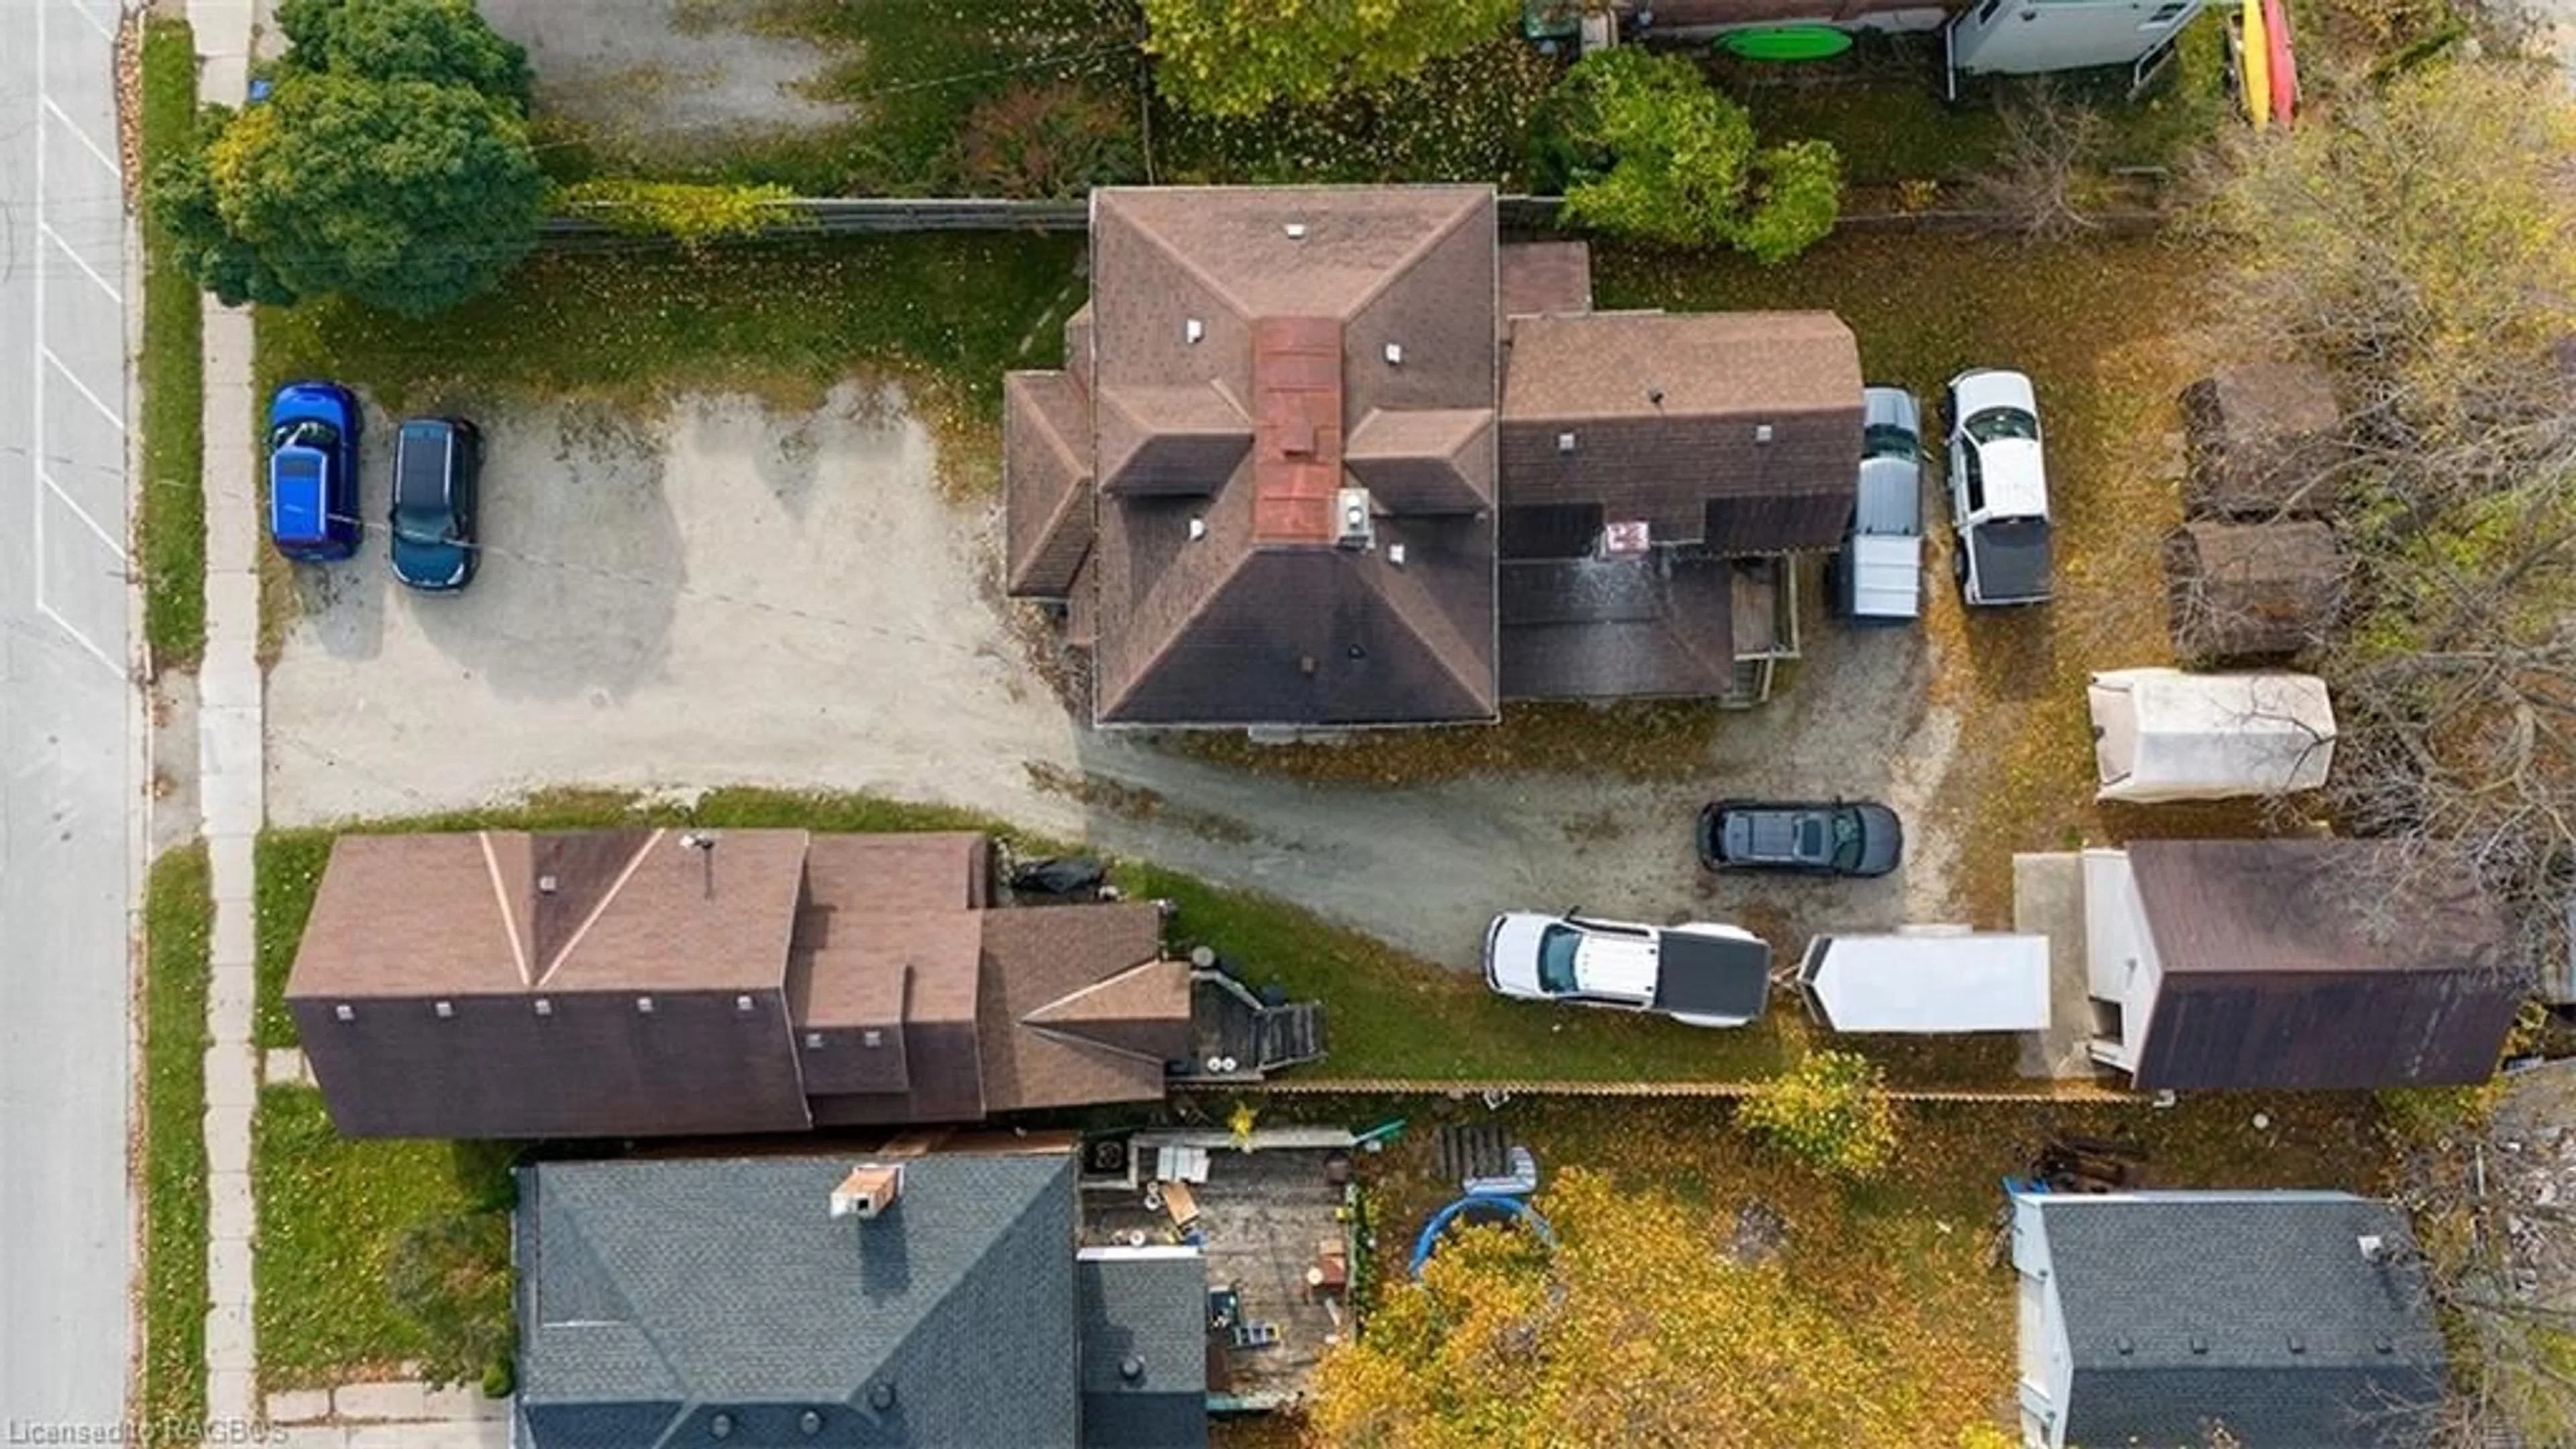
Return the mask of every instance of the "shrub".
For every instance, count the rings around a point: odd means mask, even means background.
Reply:
[[[1740,1106],[1739,1121],[1770,1144],[1824,1174],[1849,1180],[1867,1179],[1882,1171],[1892,1158],[1896,1147],[1895,1116],[1878,1064],[1854,1052],[1821,1051],[1810,1053],[1786,1073],[1767,1082]]]
[[[1568,219],[1613,235],[1688,247],[1731,246],[1769,265],[1788,260],[1830,232],[1838,216],[1842,181],[1839,155],[1829,142],[1810,140],[1760,148],[1747,111],[1707,86],[1699,70],[1682,56],[1625,47],[1585,56],[1552,94],[1532,137],[1532,170],[1563,189]]]
[[[977,104],[967,117],[957,145],[955,170],[963,187],[972,194],[1041,199],[1079,196],[1094,187],[1141,177],[1140,152],[1124,107],[1074,82],[1022,83]]]
[[[777,185],[727,185],[645,181],[619,178],[584,181],[563,189],[557,194],[560,206],[628,235],[666,237],[692,248],[719,240],[748,237],[801,223],[801,215],[780,206],[796,197],[789,188]]]
[[[1465,51],[1499,33],[1519,12],[1519,0],[1376,0],[1356,5],[1347,0],[1144,0],[1150,50],[1156,55],[1155,87],[1176,104],[1208,115],[1248,116],[1280,103],[1313,105],[1342,93],[1416,75],[1433,58]]]

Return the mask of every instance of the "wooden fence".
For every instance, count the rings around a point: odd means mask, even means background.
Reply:
[[[779,218],[768,234],[888,234],[951,231],[977,232],[1026,231],[1079,233],[1088,228],[1089,206],[1086,200],[1023,200],[988,198],[801,198],[775,203]],[[2009,213],[1971,208],[1847,213],[1838,220],[1837,230],[1868,233],[1903,232],[1985,233],[2018,231],[2020,221]],[[1549,231],[1557,227],[1562,197],[1506,195],[1497,198],[1498,223],[1505,233]],[[618,229],[594,217],[564,214],[541,224],[541,236],[549,240],[570,241],[619,235]],[[2124,236],[2150,232],[2162,225],[2162,214],[2151,208],[2125,208],[2092,217],[2099,232]]]

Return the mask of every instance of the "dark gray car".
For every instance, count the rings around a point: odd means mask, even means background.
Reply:
[[[1901,822],[1890,808],[1874,802],[1791,803],[1732,800],[1713,803],[1703,810],[1698,824],[1697,847],[1702,866],[1712,871],[1763,870],[1860,877],[1884,876],[1901,862],[1903,845]]]

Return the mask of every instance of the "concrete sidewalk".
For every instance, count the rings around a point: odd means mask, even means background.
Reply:
[[[204,299],[204,485],[207,522],[207,643],[199,680],[199,787],[205,835],[209,845],[214,912],[206,1083],[206,1140],[210,1175],[209,1286],[212,1303],[206,1333],[210,1422],[248,1422],[258,1411],[252,1263],[255,1211],[250,1171],[252,1117],[258,1092],[258,1061],[250,1043],[255,989],[254,841],[263,821],[263,683],[256,655],[259,627],[257,518],[238,501],[255,495],[252,411],[253,326],[250,313]],[[209,102],[242,103],[256,14],[255,0],[190,1],[188,13],[199,49],[201,97]]]

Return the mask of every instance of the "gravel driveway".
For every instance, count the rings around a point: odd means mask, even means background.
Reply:
[[[1142,740],[1075,729],[992,598],[992,509],[959,510],[938,495],[930,439],[893,396],[840,392],[815,414],[773,415],[743,397],[688,398],[654,424],[583,406],[487,411],[483,570],[462,596],[415,596],[390,581],[376,537],[359,560],[314,572],[269,684],[269,815],[280,825],[471,807],[560,783],[638,789],[767,783],[948,801],[1295,901],[1436,960],[1469,967],[1483,921],[1504,906],[1571,907],[1662,922],[1700,914],[1742,919],[1792,951],[1809,931],[1943,919],[1954,851],[1927,811],[1958,738],[1955,716],[1924,706],[1932,663],[1919,630],[1856,632],[1815,621],[1794,684],[1769,707],[1727,718],[1702,777],[1679,785],[1517,774],[1408,789],[1313,786],[1177,758]],[[1709,881],[1693,861],[1689,827],[1700,803],[1717,794],[1884,797],[1909,820],[1909,860],[1900,876],[1877,882]],[[390,459],[369,457],[367,517],[381,518]]]

